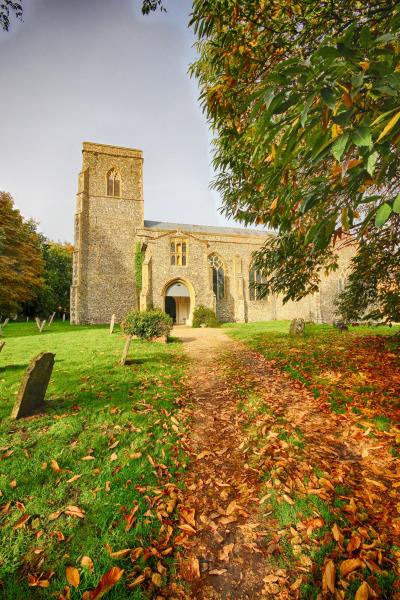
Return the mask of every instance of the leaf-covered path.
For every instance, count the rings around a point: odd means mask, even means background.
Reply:
[[[364,598],[393,597],[395,573],[398,569],[400,534],[398,495],[400,480],[399,461],[388,452],[388,435],[369,437],[369,430],[360,426],[361,417],[356,414],[334,414],[330,406],[261,355],[240,343],[232,341],[220,331],[201,331],[182,329],[178,332],[194,362],[188,384],[192,429],[184,441],[193,462],[185,481],[186,491],[180,513],[182,533],[176,541],[183,548],[180,555],[180,575],[189,585],[188,598],[237,600],[249,598],[312,598],[321,590],[325,597],[335,593],[337,598]]]

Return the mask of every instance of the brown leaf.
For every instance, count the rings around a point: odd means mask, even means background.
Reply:
[[[323,575],[323,582],[325,583],[327,590],[334,594],[335,591],[335,580],[336,572],[335,565],[333,561],[334,560],[329,559],[325,565]]]
[[[66,508],[64,512],[69,515],[76,518],[84,518],[85,512],[84,510],[76,506],[71,505]]]
[[[135,515],[138,510],[139,507],[138,504],[136,504],[128,515],[124,517],[127,523],[125,527],[125,532],[128,532],[131,528],[135,520]]]
[[[22,515],[14,525],[13,528],[15,530],[21,528],[23,528],[29,519],[32,516],[26,513]]]
[[[50,513],[48,517],[48,520],[52,521],[57,519],[62,513],[64,511],[60,510],[57,510],[57,511]]]
[[[363,566],[363,562],[358,558],[354,558],[352,559],[348,559],[343,561],[340,566],[340,572],[342,576],[345,576],[357,569]]]
[[[135,562],[143,553],[143,549],[142,547],[138,547],[138,548],[133,549],[130,554],[130,558],[132,562]]]
[[[187,523],[195,528],[196,527],[195,518],[195,510],[194,508],[190,509],[182,506],[180,508],[180,515]]]
[[[92,573],[93,573],[94,567],[92,559],[88,556],[83,556],[81,560],[81,566],[87,569]]]
[[[81,460],[86,461],[96,460],[95,459],[95,457],[91,455],[89,455],[82,457]]]
[[[83,594],[82,600],[98,600],[102,597],[119,581],[123,574],[124,570],[117,567],[113,567],[104,574],[96,588],[94,590],[88,591]]]
[[[50,463],[50,465],[53,471],[56,472],[61,472],[62,470],[59,466],[56,460],[52,459]]]
[[[181,561],[180,568],[180,573],[182,578],[186,581],[193,581],[200,578],[200,568],[198,558],[192,557]]]
[[[162,583],[162,579],[160,574],[158,573],[153,573],[152,576],[152,582],[155,586],[160,587],[161,587]]]
[[[355,595],[355,600],[368,600],[369,596],[369,588],[368,583],[364,581],[359,587]]]
[[[359,548],[361,547],[362,541],[361,537],[357,534],[353,533],[348,544],[346,549],[349,554],[350,554]]]
[[[119,458],[118,457],[117,453],[112,453],[110,457],[110,461],[115,461]]]
[[[131,550],[130,548],[124,549],[117,551],[113,552],[109,544],[105,544],[105,546],[110,557],[113,558],[117,559],[125,557],[129,554],[130,554]]]
[[[17,487],[17,483],[16,479],[12,480],[10,483],[10,487],[14,489]]]
[[[223,547],[222,549],[218,554],[219,561],[220,560],[226,561],[229,560],[229,556],[232,551],[234,547],[234,543],[232,543],[224,546]]]
[[[137,577],[131,582],[125,586],[129,589],[132,589],[136,587],[145,581],[146,577],[142,574]],[[84,597],[83,600],[86,600]]]
[[[188,523],[184,523],[180,525],[177,527],[187,533],[194,534],[196,533],[196,529],[195,529],[190,525]]]
[[[78,569],[72,566],[68,566],[66,569],[66,578],[69,584],[75,588],[79,586],[80,581],[80,577]]]
[[[338,542],[342,547],[344,540],[344,536],[341,531],[337,524],[335,523],[332,528],[331,530],[334,538],[336,542]]]
[[[79,479],[82,475],[76,475],[67,480],[67,483],[71,483]]]

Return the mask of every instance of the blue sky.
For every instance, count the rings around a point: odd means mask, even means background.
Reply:
[[[191,2],[186,0],[165,0],[169,12],[143,17],[140,12],[140,0],[24,0],[24,23],[14,23],[10,33],[0,33],[0,106],[2,121],[0,136],[0,189],[10,192],[22,213],[39,221],[41,230],[52,239],[72,241],[73,219],[77,178],[81,163],[81,142],[88,141],[139,148],[144,151],[145,218],[178,222],[223,225],[228,222],[218,213],[219,199],[208,187],[212,176],[209,131],[198,102],[198,89],[187,73],[188,66],[195,56],[193,32],[187,28]]]

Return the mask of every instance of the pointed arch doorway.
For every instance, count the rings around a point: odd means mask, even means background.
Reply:
[[[188,288],[183,281],[175,281],[167,286],[165,292],[165,312],[173,318],[174,324],[181,325],[190,324],[191,320],[191,295]]]

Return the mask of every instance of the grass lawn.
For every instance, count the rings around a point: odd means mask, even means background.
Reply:
[[[262,502],[266,515],[265,528],[276,526],[268,542],[272,563],[297,577],[301,599],[316,599],[324,586],[323,573],[335,563],[337,585],[343,585],[342,597],[353,599],[364,580],[375,589],[375,597],[388,599],[399,593],[400,543],[400,507],[398,503],[400,442],[399,416],[400,362],[398,327],[355,327],[343,333],[328,325],[307,325],[305,336],[290,336],[288,320],[259,323],[224,325],[225,331],[234,338],[244,342],[268,359],[272,374],[270,379],[272,388],[268,387],[268,378],[259,386],[257,372],[252,377],[235,363],[231,364],[231,377],[236,379],[236,393],[240,396],[239,410],[245,417],[243,426],[250,465],[260,473]],[[360,555],[362,569],[339,581],[339,569],[344,565],[356,565]],[[280,389],[275,386],[281,369],[289,375],[289,380]]]
[[[330,325],[306,325],[305,336],[289,336],[290,321],[272,321],[268,322],[227,324],[224,327],[229,335],[246,343],[269,359],[274,361],[294,378],[311,389],[316,397],[321,397],[329,402],[333,411],[340,414],[348,410],[374,419],[373,423],[379,430],[385,430],[395,423],[399,408],[399,398],[400,338],[392,336],[400,331],[400,326],[389,327],[385,326],[373,327],[359,326],[342,333]]]
[[[148,597],[164,577],[170,558],[171,514],[176,501],[175,480],[182,467],[183,455],[179,447],[179,424],[174,417],[182,390],[181,383],[185,362],[180,343],[174,342],[167,345],[133,341],[130,352],[131,363],[124,367],[118,365],[125,340],[118,330],[111,336],[105,326],[72,326],[67,323],[55,322],[40,335],[35,324],[10,322],[4,331],[5,346],[0,354],[0,518],[2,531],[0,551],[0,590],[6,599],[49,598],[62,592],[65,585],[69,585],[72,598],[81,598],[83,591],[96,587],[102,575],[115,565],[124,569],[124,577],[106,596],[111,599]],[[12,422],[9,417],[23,373],[32,358],[43,350],[56,353],[55,365],[47,394],[47,408],[44,414]],[[66,580],[66,567],[78,568],[80,583],[76,589]],[[141,574],[146,566],[144,584],[127,589],[127,584]],[[88,567],[80,566],[83,555],[89,557],[93,564],[86,560]],[[77,572],[73,570],[70,579],[76,583]],[[122,555],[109,555],[124,549]]]

